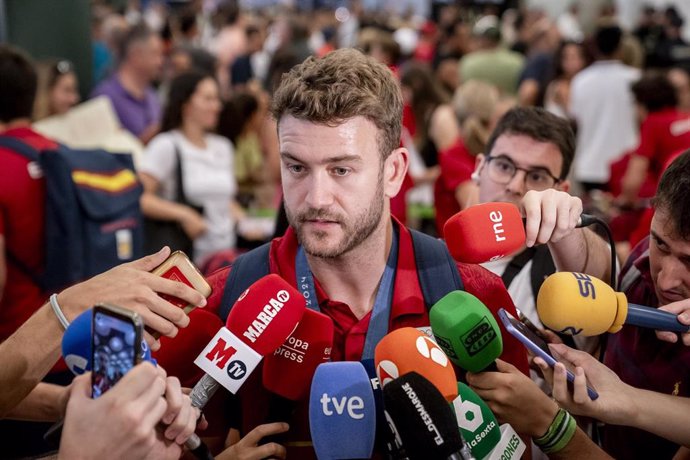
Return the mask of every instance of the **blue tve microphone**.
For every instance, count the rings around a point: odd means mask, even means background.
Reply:
[[[82,313],[72,321],[63,334],[62,345],[62,355],[70,371],[76,375],[80,375],[91,370],[92,342],[91,336],[92,318],[93,312],[90,308]],[[151,351],[146,342],[142,339],[142,353],[141,360],[150,362],[156,366],[156,360],[152,358]]]
[[[368,458],[372,456],[375,441],[376,427],[376,409],[370,379],[362,364],[358,362],[334,362],[318,365],[311,386],[309,408],[309,418],[312,441],[317,457],[321,460]]]

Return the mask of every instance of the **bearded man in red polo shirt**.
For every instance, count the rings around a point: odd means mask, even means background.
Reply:
[[[389,310],[388,331],[404,327],[429,328],[429,319],[418,276],[410,231],[390,214],[390,199],[399,192],[408,167],[408,152],[400,146],[402,96],[399,86],[388,68],[355,50],[343,48],[319,59],[310,58],[285,75],[274,96],[272,112],[278,123],[284,203],[290,225],[285,235],[271,242],[269,257],[270,270],[296,286],[297,272],[306,271],[313,276],[311,291],[316,297],[319,310],[333,319],[335,330],[332,357],[334,361],[367,359],[363,353],[377,294],[391,253],[398,255],[389,299],[381,308]],[[457,267],[465,290],[479,298],[495,313],[501,306],[514,312],[514,306],[500,279],[479,266],[458,263]],[[244,434],[266,420],[269,396],[260,383],[261,372],[257,369],[239,391],[242,419],[235,424]],[[313,458],[307,419],[308,409],[304,403],[297,409],[287,434],[287,451],[290,458]],[[524,372],[528,371],[525,349],[507,334],[503,334],[504,346],[503,358]],[[231,268],[223,269],[210,277],[215,293],[209,298],[208,309],[218,309]]]

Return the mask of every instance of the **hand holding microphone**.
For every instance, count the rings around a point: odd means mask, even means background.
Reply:
[[[556,243],[568,235],[575,229],[588,224],[581,219],[583,207],[581,199],[568,193],[554,189],[548,189],[541,191],[529,190],[523,197],[521,203],[525,218],[525,245],[530,247],[536,244]]]
[[[167,405],[162,397],[166,384],[161,374],[150,364],[143,363],[136,366],[121,379],[112,389],[96,399],[91,399],[91,380],[89,375],[79,376],[72,383],[60,445],[60,456],[66,458],[146,458],[154,449],[165,449],[164,443],[157,437],[156,427],[165,413]],[[172,446],[180,456],[181,450],[179,446]],[[137,420],[137,425],[133,425],[132,420]]]
[[[509,423],[518,433],[527,434],[535,439],[542,436],[548,429],[558,410],[558,406],[527,376],[510,364],[499,359],[496,363],[498,372],[468,373],[467,380],[470,386],[482,400],[486,402],[501,423]]]
[[[525,216],[524,221],[520,210],[515,204],[503,202],[489,202],[473,206],[461,211],[450,218],[444,226],[444,234],[449,251],[456,261],[468,263],[482,263],[499,259],[515,253],[525,245],[530,246],[560,241],[574,229],[586,226],[595,222],[592,217],[581,213],[582,205],[580,199],[552,189],[541,192],[529,191],[522,200]]]
[[[198,458],[207,458],[207,449],[194,432],[197,425],[198,414],[193,414],[189,396],[182,394],[179,380],[174,377],[167,377],[165,371],[158,366],[157,371],[165,380],[166,411],[161,418],[165,428],[162,434],[167,440],[180,444],[186,440],[186,444]],[[92,332],[91,327],[93,315],[93,309],[89,309],[74,319],[64,333],[62,343],[62,350],[63,356],[69,368],[76,376],[91,370],[92,344]],[[146,342],[142,340],[140,360],[156,365],[156,360],[151,357],[151,351]],[[51,429],[46,436],[51,437],[61,429],[62,425],[59,421]]]
[[[500,259],[514,253],[524,245],[525,239],[525,232],[521,216],[518,208],[510,203],[491,202],[473,206],[459,212],[450,218],[444,225],[444,234],[449,251],[455,260],[467,263],[480,263]]]
[[[541,286],[537,299],[537,309],[541,323],[555,331],[573,335],[594,336],[607,332],[618,333],[624,324],[660,330],[687,333],[690,327],[680,322],[675,314],[657,309],[628,303],[625,294],[615,291],[601,280],[581,273],[567,272],[560,272],[549,276]]]
[[[670,303],[658,308],[658,310],[668,312],[677,316],[678,321],[685,325],[690,325],[690,299],[686,299],[679,301]],[[677,334],[670,332],[657,330],[656,333],[657,338],[664,341],[672,343],[676,343],[679,338]],[[681,336],[682,343],[686,346],[690,346],[690,333],[682,333]]]

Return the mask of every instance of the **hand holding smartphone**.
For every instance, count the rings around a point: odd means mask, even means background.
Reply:
[[[533,354],[542,358],[547,364],[553,368],[558,361],[552,355],[547,343],[526,326],[515,318],[504,309],[502,308],[497,312],[500,319],[508,332],[516,338]],[[570,386],[572,386],[574,379],[574,375],[568,367],[567,363],[563,363],[566,367],[566,375]],[[587,390],[591,399],[594,400],[599,397],[598,393],[588,385]]]
[[[140,361],[143,330],[143,322],[137,313],[113,305],[99,304],[94,307],[92,318],[92,397],[97,398],[112,387],[132,368]]]
[[[184,252],[180,251],[175,251],[160,265],[154,269],[151,273],[171,280],[181,282],[196,290],[206,298],[208,298],[212,292],[212,288],[201,273]],[[184,309],[184,313],[188,314],[197,306],[188,303],[176,297],[166,294],[158,294],[163,298],[172,304]]]

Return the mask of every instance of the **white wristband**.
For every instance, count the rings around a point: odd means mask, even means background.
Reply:
[[[58,320],[64,329],[68,327],[70,323],[69,322],[63,313],[58,303],[57,298],[57,294],[53,293],[50,297],[49,301],[52,308]]]

